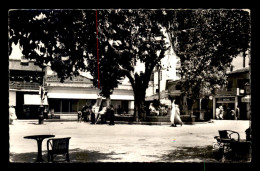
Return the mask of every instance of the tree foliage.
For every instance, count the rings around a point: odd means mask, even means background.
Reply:
[[[242,10],[176,10],[172,11],[164,11],[164,22],[171,40],[175,52],[181,61],[181,80],[183,92],[189,97],[193,99],[202,98],[211,94],[215,94],[216,90],[225,85],[227,81],[226,71],[230,66],[233,59],[241,52],[245,53],[249,49],[250,43],[250,17],[249,12]]]
[[[78,75],[78,71],[90,71],[93,77],[93,84],[97,87],[100,80],[101,95],[108,97],[118,85],[118,80],[128,76],[134,91],[136,106],[139,106],[136,111],[137,115],[142,110],[145,98],[145,93],[153,68],[159,63],[168,47],[165,41],[161,26],[156,17],[158,11],[150,10],[101,10],[97,12],[97,24],[96,22],[96,10],[15,10],[9,12],[9,29],[10,43],[14,42],[15,44],[19,43],[22,49],[22,53],[28,58],[33,59],[40,65],[51,63],[51,68],[57,72],[62,81],[67,78],[73,75]],[[143,63],[145,67],[144,72],[139,73],[134,70],[137,62]],[[98,46],[99,60],[97,62],[97,44]],[[95,30],[98,23],[98,34]],[[62,57],[70,57],[63,61]],[[98,38],[98,45],[96,42]]]
[[[12,43],[19,43],[22,49],[22,53],[28,58],[32,59],[36,59],[36,63],[42,67],[47,63],[51,63],[51,68],[57,72],[62,81],[67,78],[73,75],[78,75],[80,71],[89,71],[94,78],[92,83],[97,87],[100,80],[101,95],[108,97],[118,85],[121,78],[128,77],[133,89],[135,98],[135,113],[138,115],[143,112],[146,88],[147,89],[151,74],[155,66],[159,64],[169,46],[166,42],[163,32],[164,27],[169,36],[172,47],[181,60],[181,79],[183,92],[190,98],[194,99],[204,97],[205,95],[214,94],[215,91],[226,83],[226,71],[230,64],[233,58],[241,52],[245,52],[249,48],[250,38],[250,17],[248,12],[241,10],[98,10],[96,16],[96,10],[13,10],[9,12],[9,41],[10,53]],[[144,66],[144,71],[140,73],[136,71],[135,65],[141,62]],[[99,54],[99,61],[97,61],[97,49]],[[65,61],[63,57],[69,57]]]

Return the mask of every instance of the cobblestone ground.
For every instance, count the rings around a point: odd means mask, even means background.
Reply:
[[[217,120],[213,120],[213,123],[207,123],[191,125],[186,125],[175,127],[170,127],[170,125],[139,125],[117,124],[113,126],[106,125],[91,125],[90,123],[66,122],[44,122],[44,124],[39,125],[37,120],[17,120],[14,124],[9,126],[9,130],[10,138],[9,142],[10,148],[9,150],[10,154],[9,158],[10,162],[24,163],[32,163],[36,160],[37,154],[37,145],[35,140],[28,139],[24,139],[23,136],[42,134],[53,134],[56,138],[61,137],[71,137],[69,148],[70,150],[70,158],[72,163],[99,162],[218,162],[212,147],[213,142],[215,142],[214,136],[218,135],[218,130],[225,129],[233,130],[239,132],[241,139],[246,139],[245,131],[249,126],[249,121]],[[46,152],[47,148],[46,138],[42,143],[43,159],[47,162]]]

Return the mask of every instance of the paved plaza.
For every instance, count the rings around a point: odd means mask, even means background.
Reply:
[[[38,120],[16,120],[13,125],[9,125],[9,130],[10,138],[9,142],[10,148],[10,162],[27,163],[34,163],[37,157],[37,144],[35,140],[29,139],[24,139],[24,136],[42,134],[54,134],[55,138],[62,137],[71,137],[69,147],[70,157],[71,163],[102,162],[219,162],[214,158],[212,145],[215,141],[214,136],[218,136],[218,130],[226,129],[236,131],[240,133],[240,139],[246,139],[245,131],[250,125],[250,121],[220,120],[211,120],[214,122],[197,123],[193,125],[184,124],[183,126],[173,127],[169,125],[150,125],[118,124],[111,126],[107,124],[99,125],[94,125],[84,122],[79,123],[75,121],[67,122],[45,122],[39,126]],[[47,139],[44,139],[42,143],[43,157],[44,161],[47,162]]]

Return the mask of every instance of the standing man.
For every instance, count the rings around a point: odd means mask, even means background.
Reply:
[[[114,110],[113,105],[110,105],[109,114],[110,121],[109,125],[114,125]]]
[[[220,118],[219,114],[220,116],[220,110],[218,106],[216,109],[216,118],[219,119],[220,119],[219,116]]]
[[[221,104],[219,107],[220,111],[219,115],[219,119],[223,120],[224,110]]]
[[[236,119],[240,119],[240,110],[238,106],[237,105],[235,113]]]
[[[233,110],[230,111],[231,119],[233,120],[237,120],[235,113],[235,111]]]

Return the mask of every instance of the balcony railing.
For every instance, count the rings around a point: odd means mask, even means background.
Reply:
[[[35,90],[39,90],[40,83],[32,82],[33,83],[29,82],[24,82],[14,81],[10,81],[9,84],[9,89],[20,89]]]

